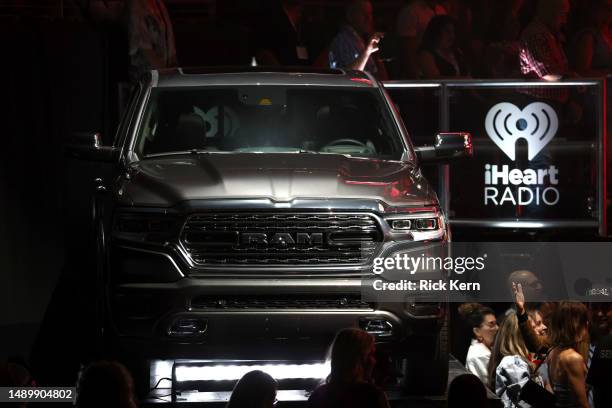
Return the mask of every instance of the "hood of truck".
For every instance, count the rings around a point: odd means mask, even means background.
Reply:
[[[355,198],[376,200],[391,206],[437,205],[436,195],[413,163],[347,157],[343,155],[299,153],[272,154],[252,153],[234,154],[210,153],[177,155],[150,158],[131,164],[127,172],[118,179],[115,191],[122,205],[170,207],[189,200],[265,198],[275,201],[291,201],[297,199],[322,199]]]

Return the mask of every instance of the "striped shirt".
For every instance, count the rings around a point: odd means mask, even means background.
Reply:
[[[548,75],[564,75],[568,70],[568,61],[560,40],[550,30],[545,24],[536,20],[532,22],[526,27],[521,36],[519,55],[521,72],[526,78],[535,79],[542,79]],[[555,100],[561,102],[567,101],[569,95],[567,89],[556,87],[534,87],[527,92],[533,96],[543,99]]]

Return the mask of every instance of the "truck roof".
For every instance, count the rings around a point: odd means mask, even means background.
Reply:
[[[269,85],[301,85],[355,87],[377,87],[376,81],[363,71],[334,69],[325,69],[294,67],[267,67],[261,66],[247,67],[212,67],[190,68],[176,68],[151,71],[153,87],[179,87],[210,86]]]

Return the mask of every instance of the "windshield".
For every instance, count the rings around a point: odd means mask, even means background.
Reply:
[[[218,152],[308,153],[337,154],[393,160],[400,160],[404,150],[400,135],[382,98],[374,89],[268,86],[247,86],[230,88],[215,87],[197,88],[160,88],[153,90],[136,143],[135,150],[140,157],[187,151]]]

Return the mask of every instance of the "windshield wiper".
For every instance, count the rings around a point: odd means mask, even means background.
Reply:
[[[215,153],[219,153],[215,151],[206,150],[202,149],[192,149],[190,150],[178,151],[166,152],[162,152],[158,153],[148,154],[143,157],[148,158],[150,158],[168,156],[177,155],[198,154],[207,153],[205,154]]]

